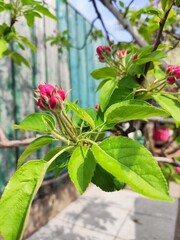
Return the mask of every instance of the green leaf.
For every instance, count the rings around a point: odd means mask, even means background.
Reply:
[[[41,13],[46,16],[52,19],[57,20],[57,17],[50,12],[47,8],[41,5],[37,5],[34,7],[34,11],[35,10],[40,13]]]
[[[167,184],[165,179],[156,161],[152,156],[150,152],[143,146],[137,142],[133,140],[126,137],[112,137],[105,140],[98,145],[94,144],[92,148],[92,151],[97,162],[103,168],[108,172],[121,181],[126,183],[135,191],[143,195],[153,199],[167,201],[172,201],[171,197],[169,196]]]
[[[3,39],[0,39],[0,58],[4,57],[3,56],[3,53],[7,50],[8,46],[7,42]]]
[[[49,136],[42,136],[36,139],[28,145],[28,146],[25,150],[21,155],[18,160],[18,162],[17,167],[19,168],[27,157],[30,156],[31,153],[39,149],[47,144],[49,144],[56,140],[53,137]]]
[[[100,93],[100,106],[103,112],[105,110],[107,106],[114,91],[117,87],[117,80],[116,82],[114,78],[113,80],[107,81],[103,86]]]
[[[24,43],[30,48],[32,49],[30,50],[36,51],[37,50],[35,45],[25,37],[23,36],[19,36],[19,37],[23,43]]]
[[[136,78],[131,76],[126,76],[124,77],[120,80],[118,84],[120,88],[121,87],[125,87],[131,89],[139,87],[139,83],[138,85]]]
[[[14,52],[10,52],[10,54],[9,54],[11,58],[12,58],[15,63],[21,66],[23,64],[27,66],[28,67],[30,67],[28,60],[24,58],[21,54]]]
[[[21,2],[23,6],[26,6],[31,5],[29,6],[37,5],[41,4],[41,1],[27,0],[21,0]]]
[[[105,68],[101,68],[94,70],[95,71],[91,72],[91,76],[95,79],[98,80],[106,78],[115,78],[117,75],[115,71],[109,67],[103,67]]]
[[[140,120],[140,119],[144,120],[154,116],[168,116],[167,112],[166,112],[163,110],[155,107],[148,103],[141,100],[137,100],[133,99],[134,100],[129,100],[123,101],[119,103],[114,104],[108,108],[106,112],[105,113],[105,118],[108,123],[113,123],[124,122],[132,120]]]
[[[43,120],[43,117],[48,119],[52,124],[53,125],[55,129],[55,122],[53,118],[50,115],[46,114],[36,113],[34,113],[29,115],[18,125],[14,125],[14,127],[15,129],[26,130],[41,132],[46,133],[50,133],[51,131],[48,126]]]
[[[176,6],[180,6],[180,0],[176,0],[175,4]]]
[[[148,55],[143,57],[136,61],[136,64],[140,65],[145,63],[153,61],[157,61],[158,60],[166,57],[166,54],[164,52],[160,51],[156,51],[152,52],[152,53]]]
[[[34,25],[35,17],[42,18],[42,17],[39,13],[32,10],[26,10],[28,11],[24,11],[23,14],[26,19],[27,23],[28,26],[31,27]]]
[[[165,11],[169,10],[170,6],[173,4],[174,0],[161,0],[161,3],[163,11]]]
[[[7,185],[0,201],[0,231],[5,240],[10,240],[15,239],[19,240],[22,239],[22,235],[26,224],[30,209],[31,204],[33,199],[39,188],[43,180],[48,165],[46,161],[40,160],[34,160],[26,163],[16,171],[12,177]]]
[[[91,181],[95,169],[96,163],[92,153],[88,148],[79,146],[74,151],[70,159],[68,166],[68,171],[71,179],[74,184],[78,190],[81,194],[85,191]]]
[[[51,164],[48,168],[48,171],[52,171],[53,170],[57,172],[58,169],[59,171],[64,168],[67,167],[68,163],[68,159],[70,158],[71,154],[71,152],[67,151],[64,152],[57,157]],[[65,145],[63,146],[59,146],[52,149],[45,155],[44,160],[47,161],[51,160],[54,156],[62,150],[66,148],[67,146]]]
[[[153,97],[157,103],[171,115],[177,123],[178,125],[180,122],[180,101],[175,97],[170,94],[154,94]]]
[[[96,164],[96,168],[94,172],[93,178],[92,179],[92,183],[93,183],[104,191],[108,192],[112,192],[118,190],[120,190],[119,186],[118,186],[120,182],[119,181],[115,179],[115,177],[106,171],[98,164]]]
[[[75,104],[66,100],[66,103],[71,110],[80,118],[86,122],[90,124],[89,125],[92,127],[90,128],[95,128],[95,126],[94,122],[92,118],[86,111]]]

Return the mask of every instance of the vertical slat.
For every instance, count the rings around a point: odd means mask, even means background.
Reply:
[[[65,49],[63,49],[63,53],[60,54],[59,57],[60,78],[60,83],[62,87],[65,91],[69,93],[68,96],[70,99],[70,81],[69,64],[68,66],[69,58],[69,54],[67,50]],[[58,31],[63,32],[63,31],[68,30],[67,16],[68,8],[67,10],[67,6],[62,0],[58,0],[56,6],[57,10],[58,22]]]
[[[84,48],[78,51],[78,77],[77,81],[79,81],[80,82],[79,87],[79,91],[80,99],[79,103],[81,107],[87,107],[88,105],[88,101],[87,85],[87,81],[86,76],[87,78],[86,71],[86,61],[85,48]],[[84,19],[78,13],[77,20],[77,46],[81,47],[83,45],[85,36]]]
[[[76,43],[77,34],[76,30],[77,20],[77,15],[75,11],[70,7],[68,7],[68,16],[69,34],[69,38],[72,43],[74,47],[75,48],[71,48],[69,54],[69,62],[70,74],[71,84],[72,94],[71,92],[72,97],[72,101],[73,101],[78,98],[79,100],[79,87],[80,83],[78,79],[78,51],[76,47],[75,49],[77,42]]]
[[[56,45],[51,46],[49,42],[46,42],[46,50],[47,66],[46,65],[47,71],[47,73],[48,83],[54,84],[52,85],[58,84],[59,80],[58,61],[58,46]],[[57,32],[57,21],[54,20],[47,17],[45,17],[45,36],[47,37],[51,36],[55,36]],[[56,2],[51,0],[46,0],[46,3],[49,10],[55,15],[56,15]],[[46,39],[44,40],[46,41]]]
[[[13,90],[11,64],[11,58],[7,57],[3,59],[0,59],[0,126],[8,139],[14,139],[14,131],[12,127],[14,122],[14,111],[13,113],[14,105]],[[7,183],[10,177],[15,169],[16,164],[15,155],[15,150],[13,149],[8,149],[4,148],[3,150],[1,147],[0,152],[0,192],[2,191],[4,187]],[[6,21],[8,22],[10,18],[9,13],[5,12],[1,13],[1,22]]]

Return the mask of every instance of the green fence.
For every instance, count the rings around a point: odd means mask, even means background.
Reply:
[[[17,139],[21,140],[35,136],[34,133],[17,131],[13,130],[13,124],[18,123],[28,114],[37,111],[33,97],[33,90],[37,87],[39,83],[49,83],[59,85],[69,93],[68,98],[72,100],[79,99],[80,106],[85,107],[93,107],[98,101],[98,97],[95,91],[97,82],[90,77],[90,72],[99,65],[95,51],[96,47],[101,44],[105,44],[105,40],[94,42],[88,39],[84,48],[77,50],[83,45],[85,37],[91,26],[77,11],[67,4],[64,4],[62,0],[56,2],[48,0],[49,4],[48,8],[53,12],[57,14],[58,22],[52,20],[45,17],[36,20],[35,28],[31,29],[26,28],[23,22],[18,22],[16,25],[17,30],[31,39],[37,47],[37,52],[33,52],[28,49],[21,53],[31,62],[31,68],[17,66],[9,59],[0,59],[0,126],[3,130],[9,140]],[[25,148],[0,148],[0,192],[2,190],[15,169],[18,157]],[[58,30],[62,31],[68,29],[70,39],[74,47],[69,50],[71,51],[64,50],[62,55],[58,54],[57,46],[52,46],[45,41],[46,37],[51,36]],[[39,151],[31,156],[31,159],[41,158],[41,152]],[[1,15],[0,20],[10,20],[7,14]],[[17,50],[23,51],[16,46],[12,46]]]

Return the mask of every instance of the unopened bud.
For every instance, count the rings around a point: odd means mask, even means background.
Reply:
[[[173,85],[176,81],[174,77],[168,77],[167,80],[168,84],[172,85],[172,83]]]
[[[138,59],[138,54],[136,52],[132,57],[133,61],[134,60]]]
[[[119,58],[126,57],[127,55],[127,51],[125,50],[117,50],[116,52],[116,56]]]

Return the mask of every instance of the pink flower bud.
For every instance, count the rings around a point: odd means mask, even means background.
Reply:
[[[176,77],[178,80],[180,77],[180,66],[177,66],[172,73],[172,75]]]
[[[112,50],[110,46],[103,47],[105,48],[105,51],[109,52],[113,51]]]
[[[37,104],[37,108],[38,106],[41,110],[45,110],[43,103],[42,104],[42,99],[39,98]]]
[[[177,173],[180,173],[180,167],[176,167],[175,170]]]
[[[42,96],[46,96],[48,97],[53,93],[51,92],[55,89],[52,85],[48,84],[43,84],[45,85],[40,84],[38,87],[40,91],[40,95]]]
[[[104,52],[105,48],[104,46],[98,46],[96,49],[97,54],[100,55],[101,55],[102,52]]]
[[[63,102],[65,100],[66,94],[64,90],[58,90],[57,92],[61,98]]]
[[[167,70],[166,69],[167,73],[171,73],[175,70],[176,66],[172,65],[168,65]]]
[[[99,104],[97,104],[99,103],[95,104],[95,109],[98,110],[99,108]]]
[[[104,56],[100,55],[99,55],[98,59],[100,62],[104,62],[105,58]]]
[[[138,54],[136,52],[132,57],[133,61],[134,60],[138,59]]]
[[[119,58],[128,56],[127,55],[127,51],[125,50],[117,50],[116,52],[116,56]]]
[[[58,103],[58,100],[56,96],[51,96],[49,100],[49,104],[51,109],[55,109]]]
[[[175,83],[176,81],[174,77],[168,77],[167,80],[168,84],[172,84],[171,85]]]

